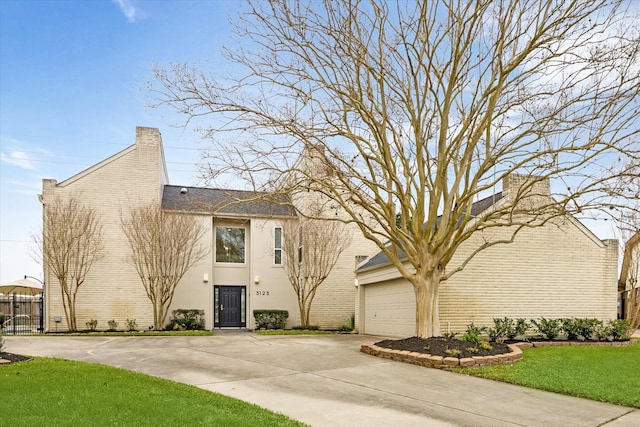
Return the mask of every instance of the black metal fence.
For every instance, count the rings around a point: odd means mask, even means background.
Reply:
[[[2,334],[39,334],[44,332],[44,318],[43,314],[44,306],[42,295],[35,295],[37,296],[27,295],[11,294],[5,295],[3,294],[0,298],[0,312],[5,316],[0,316],[4,318],[0,325],[2,329]]]

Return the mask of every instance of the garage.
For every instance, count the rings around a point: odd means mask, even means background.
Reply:
[[[405,280],[400,278],[383,282],[367,284],[363,282],[360,286],[361,318],[361,332],[367,334],[394,337],[410,337],[415,335],[415,296],[412,286]]]

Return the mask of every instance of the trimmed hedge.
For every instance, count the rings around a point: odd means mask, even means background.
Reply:
[[[165,329],[168,330],[205,330],[204,310],[198,309],[178,309],[172,311],[172,318]]]
[[[282,329],[284,328],[289,315],[288,310],[278,310],[270,309],[265,310],[264,309],[260,310],[254,310],[253,313],[256,323],[256,329]]]

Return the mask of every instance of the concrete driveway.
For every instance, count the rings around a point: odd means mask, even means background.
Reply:
[[[599,426],[640,426],[640,411],[629,408],[580,399],[382,359],[359,353],[361,343],[379,341],[379,337],[350,335],[282,336],[265,336],[244,332],[205,337],[86,337],[5,336],[6,351],[27,355],[56,357],[105,364],[169,379],[238,398],[286,415],[314,426]]]

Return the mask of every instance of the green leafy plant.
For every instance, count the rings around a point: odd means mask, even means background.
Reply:
[[[491,350],[493,347],[489,342],[485,341],[481,341],[479,344],[480,347],[485,350]]]
[[[172,317],[169,323],[165,329],[168,330],[205,330],[204,310],[198,309],[178,309],[172,311]]]
[[[470,347],[466,349],[468,350],[468,351],[475,354],[479,353],[479,348],[477,347]]]
[[[465,332],[462,338],[463,340],[468,342],[479,343],[481,340],[481,334],[486,331],[487,327],[481,327],[475,326],[473,322],[467,325]]]
[[[289,314],[287,310],[254,310],[253,312],[256,323],[256,329],[283,329],[286,323]]]
[[[600,320],[594,325],[594,334],[595,338],[599,341],[609,340],[613,340],[613,329],[611,325],[606,325]]]
[[[517,336],[521,336],[525,335],[528,330],[529,330],[530,326],[526,319],[522,318],[516,318],[513,327],[507,333],[507,337],[511,340],[515,339]]]
[[[454,337],[458,334],[454,332],[445,332],[441,334],[444,338],[451,339],[456,338]]]
[[[91,319],[85,323],[88,329],[93,332],[94,331],[96,330],[98,322],[96,319]]]
[[[447,348],[446,350],[445,348],[445,354],[446,354],[451,357],[457,357],[460,355],[461,351],[457,349],[451,349]]]
[[[494,327],[487,329],[490,341],[497,342],[501,342],[514,327],[514,320],[507,317],[501,318],[493,318]]]
[[[615,341],[626,341],[630,339],[632,333],[631,326],[629,320],[625,319],[618,319],[610,321],[610,325],[612,329],[612,336]]]
[[[129,331],[136,331],[137,329],[137,324],[136,319],[126,319],[127,329]]]
[[[567,340],[577,340],[580,334],[579,319],[573,318],[564,318],[560,320],[562,330],[567,336]]]
[[[5,313],[1,312],[0,313],[0,327],[4,324],[6,317]]]
[[[552,340],[558,337],[561,331],[561,321],[558,319],[547,319],[543,317],[538,321],[532,319],[531,324],[536,327],[539,332],[548,340]]]
[[[578,332],[585,340],[589,340],[593,338],[594,332],[597,325],[603,323],[599,319],[591,318],[583,318],[578,320]]]
[[[112,319],[107,322],[110,330],[116,330],[118,325],[118,322],[116,320]]]

